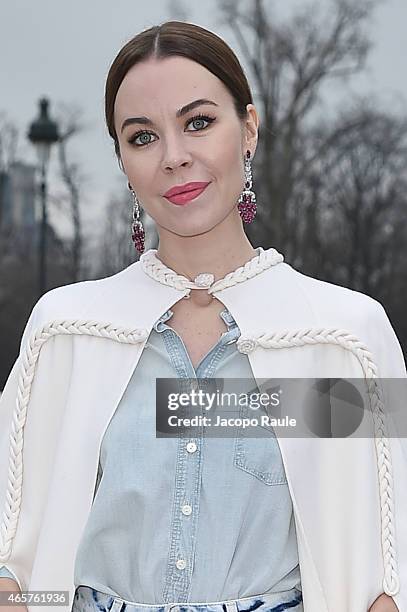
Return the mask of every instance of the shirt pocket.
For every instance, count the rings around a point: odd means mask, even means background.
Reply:
[[[235,439],[233,463],[236,468],[244,471],[267,485],[278,485],[287,484],[286,475],[278,442],[273,429],[271,426],[263,426],[259,424],[249,428],[253,434],[247,433],[248,428],[239,427]],[[250,407],[242,405],[239,412],[239,417],[244,418],[252,418],[255,416],[260,417],[260,410],[253,411]],[[262,437],[253,437],[254,433]]]

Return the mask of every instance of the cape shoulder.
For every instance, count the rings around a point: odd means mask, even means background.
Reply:
[[[354,334],[360,341],[368,347],[373,354],[378,367],[379,376],[383,378],[407,378],[406,364],[400,343],[384,307],[379,301],[364,293],[311,277],[295,270],[295,277],[298,285],[308,300],[310,307],[315,313],[316,320],[328,326],[341,324],[343,328]]]

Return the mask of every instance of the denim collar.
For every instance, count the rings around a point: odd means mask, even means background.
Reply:
[[[226,308],[218,314],[220,316],[227,326],[227,331],[223,333],[221,337],[229,344],[237,340],[240,335],[240,331],[234,318],[227,308]],[[153,327],[156,332],[160,333],[167,329],[171,329],[170,326],[164,325],[174,314],[172,310],[168,309],[155,323]]]

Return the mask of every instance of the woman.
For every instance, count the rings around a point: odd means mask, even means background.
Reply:
[[[269,437],[247,438],[240,433],[217,441],[201,429],[192,439],[187,431],[164,440],[154,437],[154,395],[156,379],[247,378],[251,385],[266,377],[406,377],[401,348],[381,304],[366,295],[301,275],[274,249],[252,248],[242,225],[254,219],[256,205],[250,166],[257,146],[259,120],[244,73],[232,50],[217,35],[191,23],[168,22],[139,33],[122,48],[109,70],[106,87],[106,122],[134,200],[132,237],[142,259],[114,276],[51,290],[36,303],[23,334],[20,353],[1,397],[0,489],[4,503],[0,557],[3,573],[25,590],[66,589],[73,598],[73,610],[237,610],[328,612],[384,612],[407,609],[403,515],[407,505],[401,481],[407,465],[398,439],[317,440]],[[159,248],[144,253],[144,230],[139,218],[140,202],[158,226]],[[391,478],[393,463],[398,475],[394,487]],[[373,384],[372,398],[380,397]]]

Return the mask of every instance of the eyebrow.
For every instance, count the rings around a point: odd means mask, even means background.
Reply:
[[[198,106],[206,104],[217,106],[219,105],[214,102],[207,99],[198,99],[187,104],[180,109],[176,111],[176,117],[179,118],[184,115]],[[132,117],[125,119],[122,125],[121,130],[121,134],[125,127],[129,125],[134,124],[153,125],[153,121],[147,117],[142,116],[140,117]]]

